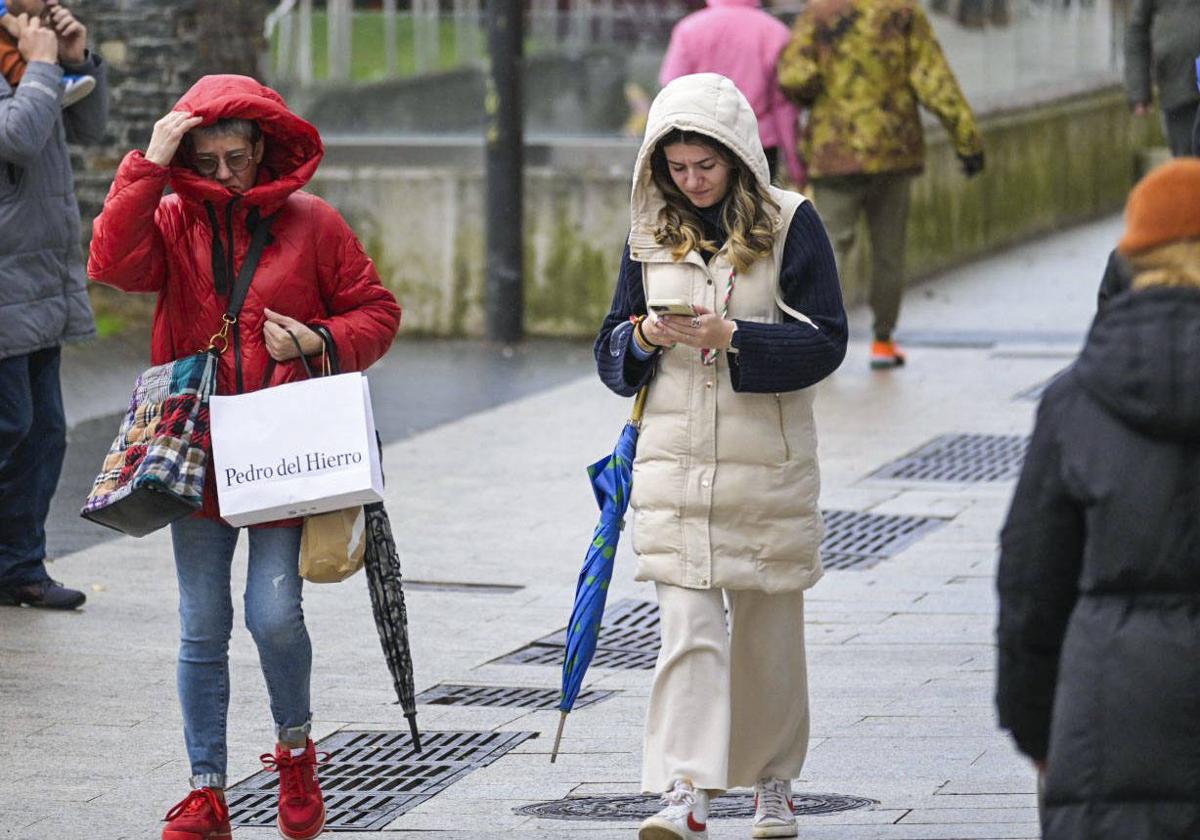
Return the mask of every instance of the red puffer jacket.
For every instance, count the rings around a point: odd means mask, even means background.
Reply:
[[[151,349],[152,364],[166,363],[204,349],[219,330],[228,301],[227,258],[232,241],[233,267],[239,270],[250,243],[250,232],[259,219],[274,214],[270,241],[262,255],[229,347],[220,360],[217,393],[229,394],[260,389],[270,361],[263,337],[264,308],[327,329],[335,340],[342,371],[362,371],[386,353],[399,327],[401,311],[393,295],[382,284],[372,262],[341,215],[321,199],[302,191],[324,155],[317,129],[290,111],[279,94],[248,77],[227,75],[203,77],[174,107],[203,117],[206,125],[226,117],[255,120],[264,134],[265,150],[256,185],[239,196],[188,167],[182,146],[169,168],[159,167],[134,150],[122,161],[100,215],[95,218],[88,265],[89,278],[127,291],[157,294]],[[269,385],[305,378],[299,359],[277,365]],[[210,518],[218,515],[211,469],[203,513]],[[168,182],[175,194],[162,196]]]

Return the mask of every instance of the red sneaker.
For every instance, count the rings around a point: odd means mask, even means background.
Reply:
[[[293,758],[289,749],[277,745],[274,754],[264,754],[260,757],[265,767],[279,773],[279,812],[277,827],[281,836],[290,840],[312,840],[322,833],[326,818],[326,811],[316,771],[318,761],[314,744],[310,738],[302,755]]]
[[[183,800],[174,806],[166,815],[167,824],[162,831],[162,840],[232,840],[232,831],[228,816],[228,808],[223,798],[210,788],[200,788],[193,791]]]

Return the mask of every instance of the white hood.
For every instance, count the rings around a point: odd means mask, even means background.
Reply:
[[[665,202],[661,192],[654,184],[651,173],[651,155],[659,140],[675,128],[712,137],[737,155],[765,188],[770,186],[769,168],[759,135],[757,120],[751,105],[730,79],[713,72],[678,77],[663,88],[650,107],[645,136],[635,164],[631,200],[631,236],[648,235],[657,224],[658,214]]]

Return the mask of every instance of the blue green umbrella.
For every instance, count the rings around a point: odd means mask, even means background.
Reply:
[[[588,467],[588,473],[601,514],[578,579],[573,610],[566,631],[565,655],[562,673],[562,693],[559,708],[561,715],[550,762],[556,759],[567,714],[571,711],[581,689],[584,677],[595,653],[608,591],[614,568],[614,559],[632,488],[632,469],[647,391],[645,387],[638,394],[631,419],[625,426],[612,453]]]

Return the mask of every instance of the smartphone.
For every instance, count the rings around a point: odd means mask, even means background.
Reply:
[[[649,301],[648,305],[649,309],[655,312],[658,316],[673,315],[692,317],[696,314],[693,305],[682,299],[656,299]]]

